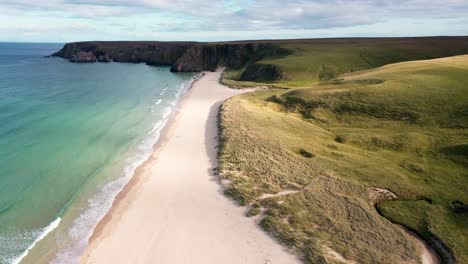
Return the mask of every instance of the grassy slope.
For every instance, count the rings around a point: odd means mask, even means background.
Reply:
[[[450,202],[457,200],[468,204],[468,161],[466,156],[468,140],[468,55],[435,60],[401,63],[345,75],[339,78],[303,89],[262,91],[235,97],[223,105],[220,117],[221,143],[219,155],[221,177],[231,182],[226,192],[242,203],[253,205],[250,214],[260,213],[263,207],[266,216],[260,224],[287,244],[302,252],[307,263],[337,262],[330,250],[334,250],[348,259],[366,263],[411,263],[419,261],[418,250],[410,236],[378,214],[370,197],[369,187],[387,188],[398,196],[397,200],[381,202],[377,206],[386,218],[415,230],[424,237],[436,236],[448,246],[459,263],[468,263],[468,219],[466,215],[456,214],[450,210]],[[298,192],[265,199],[260,198],[262,194],[274,194],[286,190],[294,190]],[[297,80],[308,81],[297,68]]]
[[[279,67],[285,73],[282,81],[267,84],[278,87],[308,87],[321,81],[334,78],[342,74],[362,70],[369,69],[397,62],[428,59],[459,55],[468,53],[468,39],[423,38],[369,39],[318,39],[277,42],[281,47],[291,50],[293,54],[289,56],[262,60],[258,63],[271,64]],[[240,86],[250,86],[254,83],[234,81],[239,79],[241,70],[226,72],[225,84]]]

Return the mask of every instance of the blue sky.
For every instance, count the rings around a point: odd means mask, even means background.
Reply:
[[[53,42],[63,42],[93,40],[192,40],[205,41],[284,38],[312,38],[335,37],[461,35],[468,35],[468,0],[425,1],[421,0],[375,0],[224,0],[219,1],[211,0],[71,0],[0,0],[0,41]]]

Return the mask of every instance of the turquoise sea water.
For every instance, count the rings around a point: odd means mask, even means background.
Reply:
[[[43,58],[62,47],[58,44],[34,44],[0,43],[0,263],[15,263],[21,260],[25,262],[34,254],[36,258],[45,256],[55,263],[72,263],[80,255],[93,228],[109,208],[113,199],[132,175],[135,168],[147,158],[169,113],[185,89],[190,85],[193,74],[171,74],[168,67],[152,67],[141,64],[100,63],[90,64],[74,64],[59,58]]]

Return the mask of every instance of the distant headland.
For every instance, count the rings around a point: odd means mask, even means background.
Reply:
[[[269,40],[253,40],[225,42],[172,42],[150,41],[96,41],[68,43],[59,51],[51,55],[67,59],[72,62],[82,63],[97,62],[116,62],[145,63],[149,65],[170,66],[172,72],[189,72],[214,71],[217,67],[222,66],[233,69],[241,69],[253,65],[242,78],[246,81],[256,81],[259,76],[270,75],[277,78],[281,78],[281,71],[273,65],[266,67],[258,67],[255,62],[267,58],[287,56],[294,52],[283,46],[293,43],[303,43],[308,45],[360,45],[399,46],[408,51],[408,59],[402,58],[386,58],[385,64],[395,62],[417,59],[427,59],[464,54],[468,51],[465,44],[468,40],[466,36],[461,37],[416,37],[394,38],[341,38],[319,39]],[[433,52],[419,52],[417,47],[433,50]]]

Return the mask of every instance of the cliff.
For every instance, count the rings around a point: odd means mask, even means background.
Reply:
[[[171,66],[171,72],[185,72],[212,71],[221,66],[236,70],[245,69],[238,79],[242,81],[277,82],[281,80],[296,81],[302,83],[329,80],[346,73],[373,68],[393,63],[415,60],[431,59],[464,54],[468,54],[468,36],[458,37],[419,37],[397,38],[345,38],[323,39],[267,40],[224,42],[168,42],[146,41],[120,41],[104,42],[100,41],[68,43],[59,51],[51,55],[64,58],[76,63],[108,62],[112,61],[119,62],[144,63],[151,65],[158,65]],[[284,57],[294,53],[295,56]],[[275,61],[271,58],[280,58]]]
[[[65,44],[61,50],[51,55],[61,57],[73,62],[108,62],[112,61],[119,62],[146,63],[149,65],[164,65],[171,66],[171,71],[178,72],[193,72],[209,70],[212,71],[221,66],[238,69],[251,64],[266,57],[279,56],[289,54],[289,51],[273,43],[253,42],[210,43],[188,42],[79,42]]]

